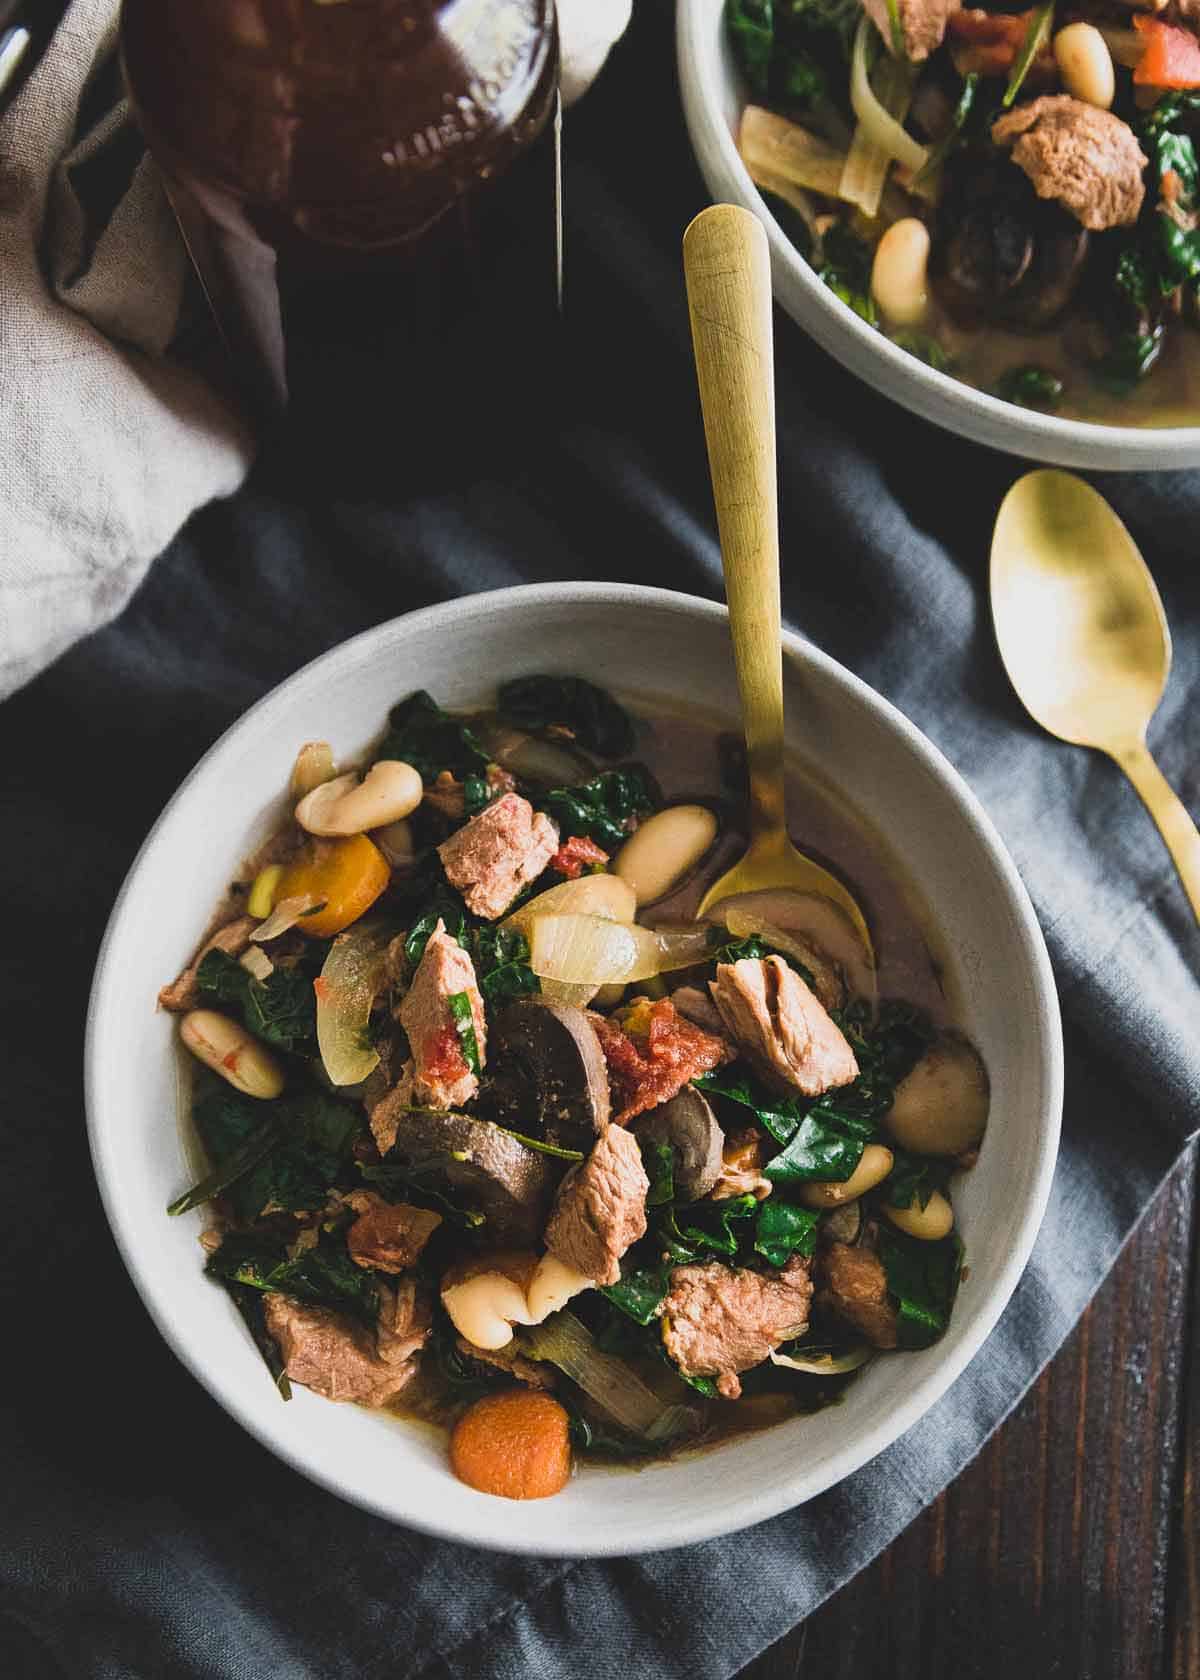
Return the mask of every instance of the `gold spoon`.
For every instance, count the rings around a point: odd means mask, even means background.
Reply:
[[[847,917],[873,966],[873,949],[863,912],[840,880],[794,847],[786,830],[783,692],[770,264],[766,234],[753,214],[731,205],[717,205],[697,215],[684,234],[683,253],[696,365],[719,532],[734,653],[742,705],[750,788],[749,849],[708,891],[699,908],[700,916],[734,894],[783,888],[828,899]]]
[[[1005,496],[996,521],[991,552],[991,606],[1000,654],[1017,695],[1038,724],[1062,740],[1106,752],[1129,778],[1162,833],[1196,915],[1200,919],[1200,833],[1154,761],[1146,745],[1146,729],[1162,697],[1171,665],[1171,642],[1162,604],[1149,570],[1124,525],[1101,496],[1078,477],[1058,470],[1037,470],[1020,478]]]

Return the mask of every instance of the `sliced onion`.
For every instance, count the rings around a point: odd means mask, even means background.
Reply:
[[[648,1441],[663,1441],[695,1429],[700,1421],[696,1408],[681,1404],[665,1404],[626,1361],[600,1350],[585,1325],[568,1311],[559,1311],[541,1325],[532,1326],[518,1333],[523,1352],[535,1360],[553,1363],[623,1429]]]
[[[839,1355],[827,1354],[804,1358],[797,1358],[772,1351],[769,1355],[770,1363],[808,1374],[823,1376],[845,1373],[858,1369],[870,1359],[874,1351],[872,1347],[864,1343]]]
[[[704,958],[710,949],[707,926],[699,924],[682,932],[666,932],[613,922],[595,915],[567,914],[536,917],[533,923],[531,939],[531,965],[535,974],[552,981],[595,986],[649,979],[661,973],[687,967]]]
[[[239,959],[240,966],[247,970],[256,980],[265,981],[274,971],[274,965],[266,953],[259,946],[251,944]]]
[[[637,911],[636,897],[631,887],[616,875],[600,873],[565,881],[542,893],[522,906],[505,920],[503,927],[519,930],[529,939],[534,920],[545,915],[581,914],[623,923],[633,923]]]
[[[288,931],[319,903],[317,899],[311,892],[288,897],[278,902],[268,917],[251,933],[250,938],[254,943],[264,943],[276,938]]]
[[[850,86],[851,104],[869,139],[889,156],[916,173],[927,165],[929,154],[880,103],[871,87],[868,71],[868,46],[874,37],[874,27],[865,11],[860,20],[853,48]]]
[[[358,924],[334,940],[315,986],[317,997],[316,1020],[318,1046],[326,1073],[333,1086],[355,1085],[367,1077],[380,1062],[378,1052],[364,1045],[364,1035],[376,996],[383,985],[388,935],[378,924]]]

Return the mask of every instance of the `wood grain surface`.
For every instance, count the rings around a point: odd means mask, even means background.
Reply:
[[[883,1555],[808,1620],[742,1672],[741,1680],[935,1680],[1004,1675],[1019,1680],[1200,1680],[1200,1265],[1197,1261],[1197,1151],[1194,1146],[1179,1162],[1075,1332],[1016,1411],[969,1468]]]

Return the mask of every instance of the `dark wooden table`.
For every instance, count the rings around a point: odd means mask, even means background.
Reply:
[[[1023,1402],[971,1466],[885,1553],[808,1620],[742,1672],[742,1680],[992,1680],[1200,1680],[1200,1158],[1194,1145],[1181,1160],[1074,1333]]]

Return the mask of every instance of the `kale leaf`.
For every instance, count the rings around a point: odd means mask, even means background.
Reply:
[[[358,1266],[349,1256],[343,1233],[322,1230],[316,1244],[290,1259],[280,1245],[255,1233],[230,1233],[210,1257],[204,1268],[209,1275],[265,1293],[280,1292],[308,1303],[337,1310],[370,1327],[377,1321],[379,1304],[376,1282],[370,1270]]]
[[[1162,321],[1146,322],[1144,329],[1136,328],[1118,335],[1107,353],[1089,365],[1090,376],[1100,387],[1117,396],[1127,395],[1152,369],[1158,361],[1163,345],[1165,330]]]
[[[870,326],[878,326],[878,312],[870,289],[870,279],[873,257],[871,248],[840,222],[836,222],[827,230],[822,241],[822,257],[817,277]]]
[[[1022,364],[1006,370],[996,382],[995,394],[1003,400],[1028,408],[1051,410],[1057,407],[1064,393],[1064,382],[1052,372],[1035,364]]]
[[[444,711],[424,690],[413,693],[389,712],[389,726],[376,757],[410,763],[427,783],[446,769],[459,776],[486,770],[490,757],[465,721]]]
[[[387,1199],[408,1201],[441,1213],[446,1220],[470,1231],[486,1224],[486,1215],[479,1210],[455,1201],[445,1191],[440,1182],[445,1166],[445,1156],[436,1156],[426,1160],[414,1162],[400,1158],[393,1148],[379,1163],[360,1165],[361,1176]]]
[[[880,1236],[879,1253],[885,1269],[888,1289],[897,1306],[899,1346],[908,1349],[923,1348],[938,1340],[948,1325],[960,1277],[963,1251],[960,1240],[954,1232],[937,1242],[917,1240],[893,1231],[884,1231]]]
[[[477,1076],[481,1073],[482,1067],[470,995],[465,990],[449,995],[446,1000],[459,1042],[461,1053],[470,1072]]]
[[[261,1130],[268,1106],[280,1123],[277,1141],[221,1192],[235,1218],[248,1224],[269,1206],[288,1211],[311,1211],[322,1207],[329,1189],[350,1177],[353,1144],[363,1131],[361,1110],[314,1089],[281,1096],[270,1104],[244,1096],[213,1076],[199,1092],[192,1111],[196,1129],[215,1169],[219,1170]]]
[[[809,1257],[815,1251],[817,1230],[821,1214],[815,1210],[789,1203],[773,1195],[760,1203],[755,1228],[754,1250],[773,1267],[782,1267],[793,1253]]]
[[[655,1265],[631,1267],[616,1284],[601,1287],[599,1292],[623,1313],[640,1325],[648,1325],[658,1316],[669,1287],[670,1270],[674,1262],[661,1262]]]
[[[617,848],[628,838],[630,818],[650,812],[662,801],[656,782],[644,766],[633,764],[618,769],[602,772],[576,787],[551,789],[541,800],[542,807],[558,823],[562,840],[575,836],[590,838],[609,851]]]
[[[204,957],[196,974],[200,992],[214,1001],[234,1004],[247,1030],[270,1045],[301,1055],[316,1056],[315,996],[312,983],[328,949],[328,942],[320,941],[293,967],[276,966],[265,980],[258,980],[226,952],[214,949]]]
[[[497,1007],[516,998],[540,993],[540,982],[529,966],[530,952],[527,937],[520,930],[486,924],[466,931],[458,937],[471,956],[480,990],[487,1006]]]
[[[722,939],[723,930],[715,925],[709,937],[715,941],[710,960],[720,964],[731,964],[747,958],[759,959],[778,954],[812,989],[815,983],[813,974],[804,964],[788,953],[779,951],[756,933],[740,939]]]
[[[568,676],[533,675],[508,681],[499,689],[498,710],[502,717],[529,731],[557,726],[568,730],[583,746],[605,758],[622,758],[634,749],[634,729],[626,712],[605,690],[581,678]]]
[[[908,330],[896,333],[893,337],[893,342],[899,347],[934,370],[941,372],[950,372],[953,366],[953,360],[944,348],[930,335]]]
[[[753,92],[763,101],[769,97],[770,71],[775,42],[773,0],[727,0],[725,19],[736,58]]]
[[[953,1169],[953,1163],[942,1159],[913,1154],[892,1143],[894,1165],[880,1187],[885,1203],[896,1208],[909,1208],[914,1204],[923,1209],[936,1191],[945,1192]]]
[[[672,1202],[675,1197],[675,1149],[671,1144],[638,1137],[643,1162],[649,1181],[646,1203],[647,1208],[662,1206]]]

